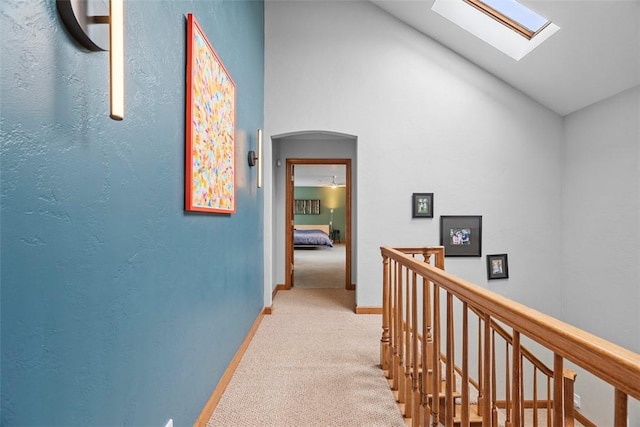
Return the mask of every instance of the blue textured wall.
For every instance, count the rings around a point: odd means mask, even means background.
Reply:
[[[84,53],[66,33],[52,0],[2,0],[0,17],[1,35],[1,327],[2,425],[112,426],[116,425],[163,426],[172,417],[177,426],[192,425],[263,305],[262,192],[255,188],[255,170],[246,165],[246,151],[255,145],[255,130],[263,125],[264,5],[257,1],[127,1],[125,5],[126,33],[126,119],[120,123],[108,118],[108,53]],[[185,56],[186,13],[193,12],[237,84],[238,174],[237,215],[190,214],[184,212]]]

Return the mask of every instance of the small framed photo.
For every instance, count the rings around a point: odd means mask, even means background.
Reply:
[[[413,218],[433,218],[433,193],[413,193],[412,198],[412,206]]]
[[[445,251],[445,257],[480,257],[482,245],[482,216],[473,216],[468,215],[464,216],[440,216],[440,245],[444,247]]]
[[[489,280],[496,279],[503,279],[509,277],[508,270],[508,261],[507,254],[498,254],[494,255],[487,255],[487,277]]]

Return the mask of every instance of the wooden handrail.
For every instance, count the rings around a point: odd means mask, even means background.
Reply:
[[[461,300],[478,309],[487,316],[497,319],[554,352],[557,356],[570,361],[615,387],[618,396],[624,394],[640,400],[640,355],[519,303],[489,291],[437,268],[408,256],[402,251],[391,248],[381,247],[382,257],[388,257],[451,293]]]

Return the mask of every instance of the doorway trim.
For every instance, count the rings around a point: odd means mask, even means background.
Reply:
[[[323,159],[301,158],[288,158],[286,161],[286,172],[285,231],[285,289],[289,290],[292,286],[293,264],[294,259],[293,236],[294,222],[293,211],[294,189],[294,171],[295,165],[345,165],[346,169],[345,232],[345,289],[350,290],[355,290],[355,286],[352,282],[352,241],[351,236],[352,214],[352,198],[351,159]]]

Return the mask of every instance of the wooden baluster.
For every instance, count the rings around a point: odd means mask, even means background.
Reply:
[[[512,422],[511,415],[512,411],[511,402],[511,389],[510,382],[511,374],[509,354],[509,342],[505,339],[505,347],[506,351],[505,360],[506,365],[505,370],[505,399],[506,397],[505,408],[506,416],[505,427],[512,427]]]
[[[394,322],[394,354],[392,366],[393,374],[392,390],[397,391],[399,388],[399,375],[398,368],[399,354],[401,347],[400,340],[402,324],[399,320],[399,306],[401,306],[399,299],[401,276],[400,269],[401,271],[401,265],[396,262],[395,265],[394,278],[394,301],[393,310]]]
[[[461,392],[462,396],[461,403],[462,406],[461,411],[461,425],[465,427],[469,427],[470,422],[469,405],[469,368],[468,364],[469,360],[468,348],[469,342],[468,331],[468,307],[467,302],[463,302],[462,323],[462,367]]]
[[[520,379],[521,375],[520,362],[521,355],[520,348],[520,332],[513,330],[512,342],[513,340],[512,349],[512,390],[513,394],[512,403],[512,410],[513,424],[517,427],[521,426],[521,388]]]
[[[537,383],[538,369],[534,364],[533,369],[533,406],[532,404],[533,412],[533,419],[534,427],[539,427],[538,412],[538,388]]]
[[[429,423],[430,413],[430,408],[428,399],[430,390],[431,368],[429,364],[430,354],[431,328],[430,315],[431,315],[430,300],[430,288],[428,280],[422,277],[422,331],[421,346],[421,373],[419,385],[420,389],[420,412],[421,422],[417,425],[426,427]],[[428,252],[423,253],[423,261],[428,264],[430,263],[430,256]]]
[[[440,316],[440,306],[439,299],[440,289],[437,283],[434,283],[433,290],[433,337],[433,341],[432,364],[433,368],[432,381],[432,401],[431,403],[432,427],[438,427],[440,422],[440,389],[441,385],[440,364],[440,345],[441,339]]]
[[[476,414],[480,415],[482,412],[483,402],[485,398],[483,392],[483,351],[482,328],[482,318],[478,315],[478,335],[477,339],[478,345],[477,363],[478,363],[477,369],[478,381],[478,393],[476,409]]]
[[[554,355],[554,360],[553,389],[554,387],[553,396],[553,427],[562,427],[563,423],[563,358],[555,353]]]
[[[525,412],[525,388],[524,367],[524,362],[522,353],[521,351],[520,362],[520,418],[521,422],[522,420],[522,425],[524,425],[525,415],[524,410]]]
[[[627,421],[628,413],[628,398],[627,394],[623,392],[616,388],[615,391],[614,403],[615,407],[614,418],[614,427],[627,427],[628,423]]]
[[[432,371],[431,359],[432,355],[432,342],[431,319],[430,294],[430,282],[423,278],[423,300],[422,315],[423,319],[422,354],[422,367],[421,390],[421,399],[422,421],[421,426],[428,426],[430,415],[430,407],[428,399],[431,391]]]
[[[552,414],[553,406],[548,404],[547,409],[547,426],[552,426]],[[551,397],[551,380],[548,376],[547,379],[547,401],[549,404],[549,402],[553,403]]]
[[[388,377],[391,381],[391,389],[396,391],[397,382],[394,378],[397,349],[397,334],[396,332],[397,328],[396,321],[397,319],[395,309],[397,295],[396,290],[397,283],[396,282],[396,272],[398,263],[394,260],[391,265],[391,268],[389,274],[390,283],[389,292],[389,321],[390,331],[389,338],[390,336],[389,357],[389,362]]]
[[[445,413],[446,427],[453,427],[454,407],[453,393],[454,389],[454,365],[455,361],[454,354],[454,346],[453,295],[449,292],[447,292],[446,309],[446,317],[447,321],[446,328],[446,361],[445,366],[446,370],[445,389],[445,402],[446,406]]]
[[[391,379],[391,390],[397,390],[398,382],[396,372],[396,366],[398,355],[398,316],[396,311],[396,307],[398,298],[398,261],[393,261],[393,270],[390,276],[392,284],[390,289],[389,295],[391,311],[389,313],[389,325],[391,329],[389,336],[391,343],[389,363],[389,379]]]
[[[404,361],[404,329],[406,325],[404,321],[404,311],[403,307],[404,299],[404,294],[403,273],[404,267],[400,265],[398,269],[398,282],[397,289],[398,287],[397,312],[398,337],[398,354],[396,366],[398,383],[397,382],[398,398],[398,402],[402,404],[405,402]]]
[[[413,362],[412,357],[412,350],[411,346],[412,342],[412,334],[415,332],[413,323],[412,325],[411,300],[413,296],[411,293],[411,276],[408,267],[405,272],[405,327],[404,375],[404,388],[405,408],[404,415],[407,419],[411,416],[413,408],[412,405],[412,386],[411,375]]]
[[[492,330],[491,335],[491,350],[492,382],[492,394],[491,398],[492,404],[491,418],[493,427],[497,427],[498,425],[497,393],[497,388],[496,349],[496,344],[495,331]]]
[[[389,266],[389,257],[383,257],[383,299],[382,322],[382,335],[380,345],[380,362],[382,370],[389,370],[389,366],[388,353],[390,341],[389,334],[389,322],[390,306],[389,295],[390,291],[389,288],[390,284],[389,275],[390,271]]]
[[[484,355],[483,359],[484,363],[483,370],[483,386],[484,390],[483,393],[485,397],[483,404],[482,414],[483,420],[483,427],[489,427],[492,422],[490,415],[491,413],[491,400],[496,401],[494,396],[492,400],[487,397],[492,396],[491,377],[492,371],[490,367],[490,364],[492,360],[492,349],[490,344],[491,340],[491,319],[489,315],[485,313],[484,318]]]
[[[411,375],[412,401],[412,411],[411,415],[412,421],[412,426],[417,427],[420,425],[420,404],[419,373],[421,363],[420,362],[420,343],[419,339],[420,331],[424,336],[424,329],[419,327],[418,320],[418,277],[416,273],[414,273],[412,279],[412,297],[411,301],[412,305],[412,323],[413,327],[412,340],[412,371]]]

